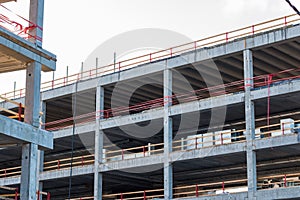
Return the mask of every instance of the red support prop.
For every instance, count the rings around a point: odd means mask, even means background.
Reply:
[[[121,67],[121,62],[119,62],[118,70],[120,71]]]
[[[144,199],[145,200],[146,200],[146,191],[144,191],[144,197],[143,195]]]
[[[22,103],[19,103],[18,114],[18,120],[21,121],[22,121]]]
[[[15,191],[15,200],[18,200],[18,188],[16,188]]]
[[[148,54],[150,55],[150,63],[152,60],[152,53]]]
[[[252,25],[252,34],[256,33],[255,32],[255,27],[256,26]]]
[[[54,87],[54,80],[52,80],[52,90]]]
[[[197,48],[197,40],[196,42],[195,40],[194,45],[195,51]]]
[[[50,200],[51,198],[51,196],[49,192],[47,194],[47,200]]]
[[[226,37],[226,42],[228,42],[229,38],[228,37],[228,33],[227,31],[225,35]]]
[[[287,182],[286,175],[284,175],[284,187],[287,187]]]
[[[145,146],[143,146],[143,154],[145,158]]]
[[[83,157],[82,155],[81,160],[82,168],[84,165],[84,155]]]
[[[287,17],[285,15],[284,20],[285,27],[287,24]]]
[[[171,47],[170,49],[170,55],[172,58],[173,55],[173,51]]]
[[[196,197],[200,196],[199,195],[199,189],[197,184],[196,186]]]
[[[59,170],[60,168],[60,160],[58,160],[57,167]]]
[[[40,200],[40,191],[38,189],[37,194],[37,200]]]
[[[121,200],[123,200],[123,194],[121,192],[120,196]]]
[[[195,139],[195,149],[197,149],[197,136]]]
[[[282,125],[282,135],[284,135],[284,123],[280,124]]]
[[[224,194],[225,192],[225,185],[223,180],[222,185],[222,190]]]

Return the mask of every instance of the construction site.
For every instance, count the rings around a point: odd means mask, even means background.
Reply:
[[[12,13],[19,21],[0,13],[0,73],[4,73],[26,69],[26,88],[0,94],[0,199],[43,200],[69,200],[108,199],[129,200],[152,199],[225,200],[230,199],[243,200],[300,199],[300,15],[292,14],[176,46],[131,58],[117,61],[105,66],[95,66],[86,71],[41,83],[41,72],[56,71],[56,55],[42,48],[43,30],[44,0],[30,0],[29,20]],[[11,12],[5,5],[8,0],[0,0],[1,9]]]

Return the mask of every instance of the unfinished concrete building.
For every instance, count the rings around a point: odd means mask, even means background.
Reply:
[[[37,178],[41,186],[40,190],[50,194],[52,199],[201,199],[300,199],[300,157],[299,148],[300,107],[299,100],[300,96],[299,67],[300,34],[299,15],[288,16],[223,34],[123,61],[119,61],[114,65],[105,66],[42,84],[41,101],[44,116],[42,127],[54,133],[54,149],[41,152],[40,167]],[[0,186],[18,188],[20,184],[21,148],[14,145],[0,149]],[[15,97],[14,101],[24,103],[24,93],[17,91],[1,95],[9,99]],[[17,107],[8,102],[2,102],[0,106],[13,111]]]
[[[41,151],[38,150],[53,149],[53,133],[41,129],[40,122],[40,93],[41,71],[50,71],[55,70],[56,64],[56,56],[42,48],[43,24],[43,13],[44,5],[43,0],[30,0],[30,13],[29,20],[22,18],[5,7],[2,3],[9,2],[9,0],[1,0],[0,31],[0,73],[5,73],[20,70],[26,70],[26,87],[23,91],[26,96],[22,103],[16,102],[1,96],[0,99],[10,104],[18,107],[11,110],[1,107],[2,115],[0,115],[0,140],[1,150],[5,150],[0,158],[2,167],[9,163],[12,155],[16,153],[19,167],[15,169],[20,170],[21,174],[18,178],[19,185],[16,187],[8,187],[3,184],[0,188],[0,199],[9,199],[7,198],[36,200],[39,188],[37,171],[39,170],[38,162]],[[16,21],[5,15],[6,11],[21,21]],[[15,150],[9,150],[9,147],[15,147]]]

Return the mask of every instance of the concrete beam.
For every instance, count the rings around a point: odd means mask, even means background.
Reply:
[[[20,182],[21,179],[20,176],[16,176],[18,177],[13,177],[1,178],[0,181],[0,186],[6,186],[20,184],[21,180]]]
[[[47,171],[40,174],[40,180],[45,181],[45,180],[49,180],[61,178],[65,178],[70,176],[70,170],[68,167],[67,169],[55,170],[51,171]],[[78,176],[82,175],[91,174],[94,172],[94,165],[87,165],[83,166],[73,167],[72,172],[72,176]]]
[[[190,102],[172,106],[170,109],[170,115],[173,116],[181,114],[193,112],[201,110],[205,110],[208,109],[218,107],[229,105],[236,104],[244,102],[244,93],[242,92],[240,93],[223,95],[221,96],[204,99],[197,101]]]
[[[283,81],[285,82],[275,84],[270,87],[270,97],[287,94],[289,93],[298,92],[300,91],[300,80],[299,80],[295,79],[297,80]],[[258,88],[252,91],[251,92],[251,98],[252,100],[256,100],[269,97],[268,96],[268,88],[266,87],[262,87],[264,88]]]
[[[262,149],[279,147],[283,146],[294,145],[299,144],[300,140],[300,136],[297,134],[291,134],[289,135],[284,135],[270,138],[258,139],[255,140],[253,145],[255,150]]]
[[[240,143],[235,143],[223,145],[217,145],[209,147],[196,149],[195,150],[183,151],[172,152],[170,156],[171,163],[172,162],[181,161],[195,159],[217,156],[236,153],[243,152],[246,150],[246,143],[244,142],[238,142]]]
[[[280,188],[264,190],[259,190],[256,192],[257,200],[263,199],[264,200],[284,199],[290,199],[299,198],[300,196],[300,192],[299,194],[300,187],[298,186],[296,187]],[[190,200],[226,200],[231,199],[246,200],[248,199],[247,194],[247,192],[240,192],[242,193],[223,194],[211,196],[193,197],[189,198],[185,198],[183,199]],[[179,198],[177,199],[182,199],[180,198]]]
[[[36,46],[32,43],[20,37],[1,27],[0,28],[0,51],[5,52],[5,54],[13,57],[25,63],[37,61],[36,62],[41,62],[43,71],[52,71],[56,69],[56,56],[53,54],[41,48]]]
[[[150,120],[159,119],[163,117],[163,109],[161,108],[157,108],[159,109],[148,110],[141,113],[134,114],[125,116],[121,116],[113,117],[108,119],[104,119],[100,121],[100,129],[106,129],[114,127],[122,126]]]
[[[8,136],[16,140],[20,143],[27,142],[36,144],[44,148],[53,149],[53,133],[43,130],[34,127],[28,124],[23,123],[16,120],[11,119],[4,116],[0,115],[0,125],[1,123],[0,129],[0,133],[5,136]]]
[[[85,124],[79,125],[76,126],[76,130],[74,134],[77,135],[83,134],[85,133],[94,132],[96,130],[96,126],[95,122],[90,122]],[[70,128],[62,129],[57,131],[53,131],[54,139],[62,138],[65,137],[69,137],[73,135],[73,127],[68,127]]]
[[[132,159],[117,161],[111,162],[107,162],[99,165],[99,171],[104,172],[117,170],[132,169],[141,167],[150,166],[161,164],[163,164],[164,156],[161,154],[157,154],[159,155],[154,155],[149,157],[145,157]]]
[[[247,192],[243,192],[241,193],[226,194],[214,195],[206,196],[196,197],[184,198],[186,200],[232,200],[230,199],[235,200],[244,200],[244,199],[246,200],[247,196]],[[176,199],[181,200],[182,198],[173,198]]]
[[[299,198],[300,196],[300,191],[299,193],[300,187],[298,186],[296,187],[285,188],[281,188],[266,190],[261,190],[257,191],[257,199],[271,200],[276,199],[292,199]]]

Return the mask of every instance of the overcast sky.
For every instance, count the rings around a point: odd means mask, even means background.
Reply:
[[[75,0],[45,0],[44,31],[44,40],[43,47],[57,55],[57,71],[55,75],[57,78],[66,74],[66,66],[69,66],[69,73],[77,73],[80,69],[80,65],[95,48],[103,42],[118,34],[128,31],[141,28],[155,28],[168,29],[182,34],[194,40],[200,39],[204,37],[232,30],[271,19],[284,16],[293,13],[293,11],[284,0],[87,0],[83,1]],[[17,72],[19,73],[0,75],[1,83],[5,83],[5,87],[0,87],[0,93],[13,90],[13,84],[16,79],[18,88],[24,87],[24,72]],[[5,5],[17,13],[23,16],[28,16],[29,0],[19,0],[16,2],[6,3]],[[52,73],[44,73],[42,82],[51,79]],[[292,0],[290,1],[300,9],[300,0]]]

